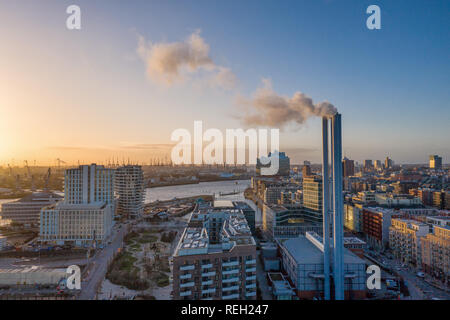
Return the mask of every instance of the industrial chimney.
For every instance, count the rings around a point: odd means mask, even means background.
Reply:
[[[324,295],[326,300],[330,300],[330,213],[332,213],[333,237],[333,275],[336,300],[344,300],[344,272],[343,249],[343,208],[342,143],[341,115],[338,113],[330,117],[323,117],[323,164],[322,168],[323,172],[323,226],[324,260]],[[329,171],[328,122],[331,122],[331,174]],[[333,181],[330,185],[330,177]]]

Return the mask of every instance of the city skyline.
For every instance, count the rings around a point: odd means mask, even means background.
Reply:
[[[245,127],[243,101],[253,101],[268,84],[274,96],[290,101],[297,92],[302,92],[316,103],[330,101],[343,115],[343,155],[361,162],[365,159],[383,160],[387,155],[397,163],[427,163],[429,155],[439,154],[447,164],[450,156],[448,144],[450,112],[445,103],[448,99],[449,68],[447,62],[449,21],[444,17],[450,6],[444,2],[418,3],[381,1],[383,28],[374,32],[365,27],[367,2],[339,3],[335,1],[295,2],[279,6],[271,2],[249,1],[236,7],[236,3],[180,2],[138,2],[132,7],[126,7],[117,1],[109,1],[107,7],[98,2],[78,1],[82,14],[82,30],[66,30],[66,9],[71,1],[45,2],[38,6],[29,0],[18,3],[0,3],[0,18],[9,26],[0,31],[4,39],[0,53],[0,89],[0,165],[22,165],[24,159],[43,165],[53,164],[58,157],[69,163],[101,163],[113,158],[143,163],[168,155],[173,144],[170,140],[170,133],[177,128],[192,129],[194,120],[203,120],[206,126],[220,129]],[[280,136],[280,149],[287,152],[293,163],[320,162],[320,118],[316,117],[301,124],[286,122]],[[199,45],[204,62],[190,70],[155,68],[151,54],[154,48],[172,44],[190,45]],[[155,81],[155,72],[163,75],[162,81]],[[168,71],[173,77],[167,80]]]

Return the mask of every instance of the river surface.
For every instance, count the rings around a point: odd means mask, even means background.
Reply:
[[[236,200],[245,201],[254,209],[256,209],[256,222],[257,224],[261,223],[261,213],[260,211],[253,202],[245,199],[243,193],[250,185],[250,180],[235,180],[233,181],[203,182],[196,184],[192,184],[171,186],[148,188],[146,190],[146,196],[145,203],[149,203],[158,200],[162,201],[166,200],[170,200],[174,198],[181,198],[202,195],[215,195],[216,199]],[[238,191],[240,192],[237,194],[224,196],[219,193],[230,193]]]

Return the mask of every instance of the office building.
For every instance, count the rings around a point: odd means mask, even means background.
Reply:
[[[442,169],[442,157],[441,157],[437,155],[430,155],[429,158],[429,167],[430,169],[434,169],[438,170]]]
[[[144,178],[143,172],[141,166],[135,165],[126,165],[116,169],[115,173],[114,182],[115,191],[118,197],[117,204],[117,213],[126,217],[136,218],[141,216],[143,212],[145,195]]]
[[[364,171],[371,171],[373,169],[373,165],[372,160],[364,160]]]
[[[386,157],[385,162],[385,169],[390,169],[392,168],[394,164],[393,160],[388,157]]]
[[[346,177],[354,176],[355,172],[354,160],[351,160],[345,157],[344,158],[342,162],[343,170],[343,176]]]
[[[262,213],[263,231],[267,238],[272,239],[282,239],[298,237],[299,235],[303,235],[308,231],[312,231],[320,233],[322,232],[322,213],[309,210],[306,210],[299,206],[275,205],[268,205],[264,204]]]
[[[322,178],[319,176],[313,176],[311,177],[303,177],[303,207],[309,210],[317,212],[322,212],[322,198],[323,194],[322,185]]]
[[[393,210],[384,208],[376,207],[365,207],[362,209],[363,215],[363,232],[366,238],[366,242],[373,247],[380,250],[383,250],[388,247],[389,243],[389,229],[391,225],[391,218],[401,218],[402,214]]]

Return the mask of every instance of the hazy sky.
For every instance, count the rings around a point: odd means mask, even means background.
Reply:
[[[275,94],[288,100],[300,91],[317,102],[328,101],[337,107],[343,118],[344,155],[355,160],[392,158],[397,162],[426,162],[429,154],[439,154],[447,164],[450,159],[450,34],[450,1],[332,1],[233,1],[172,0],[160,1],[49,1],[0,1],[0,164],[15,162],[21,165],[25,159],[52,164],[57,157],[70,162],[103,161],[115,157],[147,162],[153,154],[161,155],[170,149],[170,134],[177,128],[193,129],[193,120],[203,120],[205,128],[238,128],[244,126],[240,118],[243,114],[242,101],[250,100],[269,81]],[[320,161],[320,120],[312,117],[302,125],[288,125],[281,134],[281,146],[296,162],[305,160]],[[371,3],[381,6],[381,30],[367,30],[365,10]],[[71,3],[81,6],[81,30],[68,30],[66,9]],[[168,52],[179,59],[180,69],[173,71],[174,61],[165,59]]]

